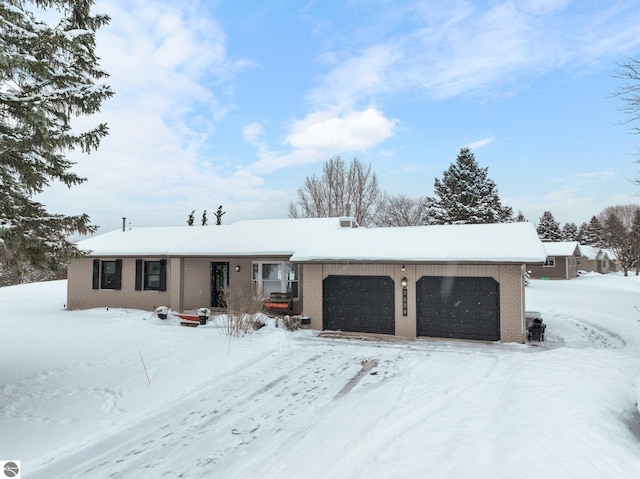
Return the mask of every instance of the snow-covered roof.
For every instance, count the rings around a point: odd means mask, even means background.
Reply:
[[[580,245],[580,249],[582,256],[590,260],[596,260],[598,256],[601,251],[600,249],[593,246],[587,245]]]
[[[578,241],[567,241],[563,242],[543,242],[544,247],[547,253],[547,256],[573,256],[575,253],[580,254],[580,247]]]
[[[580,250],[583,256],[590,260],[603,260],[616,261],[617,258],[614,252],[610,250],[596,247],[588,245],[580,245]]]
[[[229,225],[209,226],[151,227],[105,233],[79,242],[80,249],[91,251],[93,256],[133,256],[137,255],[188,256],[264,256],[287,255],[294,261],[408,261],[469,262],[505,262],[528,263],[544,262],[547,254],[532,224],[528,222],[497,224],[430,226],[375,228],[355,228],[341,227],[339,217],[242,221]]]

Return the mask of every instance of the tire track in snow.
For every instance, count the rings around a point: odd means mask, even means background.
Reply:
[[[56,459],[34,471],[33,477],[55,477],[63,474],[69,477],[124,477],[143,477],[178,474],[185,464],[174,464],[168,452],[177,448],[192,448],[197,459],[196,465],[188,465],[192,474],[211,472],[220,461],[233,461],[243,447],[257,440],[264,441],[279,433],[283,422],[305,418],[333,396],[343,386],[349,371],[357,368],[362,357],[353,355],[354,349],[349,353],[329,360],[333,346],[316,342],[307,342],[303,348],[296,347],[261,360],[259,368],[249,367],[223,377],[200,391],[127,428],[114,433],[87,446],[79,444],[68,448],[62,454],[67,456]],[[284,371],[274,379],[272,374],[262,375],[265,368]],[[137,475],[131,471],[144,471]]]
[[[261,478],[304,477],[304,471],[294,470],[288,464],[298,464],[295,449],[291,461],[287,461],[288,445],[323,441],[322,458],[308,458],[321,461],[324,477],[370,477],[375,468],[368,469],[363,465],[376,460],[393,443],[402,438],[416,427],[420,427],[449,408],[456,408],[456,401],[461,397],[474,397],[474,389],[493,373],[497,359],[495,355],[480,354],[485,363],[479,372],[476,367],[462,373],[460,378],[455,380],[453,388],[448,380],[447,390],[443,391],[438,384],[426,378],[414,377],[412,370],[419,362],[423,368],[436,370],[440,364],[431,364],[434,358],[429,351],[430,344],[424,343],[427,347],[399,357],[394,348],[381,348],[376,355],[378,365],[377,378],[386,368],[397,368],[390,376],[383,379],[389,390],[389,379],[399,386],[392,402],[376,404],[375,417],[369,417],[366,410],[361,410],[362,397],[372,392],[372,388],[382,383],[366,384],[360,389],[354,389],[348,394],[337,394],[333,401],[324,405],[296,429],[263,449],[257,457],[247,457],[233,468],[234,477],[250,477],[258,470]],[[415,403],[419,416],[416,424],[416,415],[404,416],[393,415],[394,411],[407,409],[405,402]],[[339,434],[328,441],[323,432],[329,423],[332,432],[344,425],[349,431],[346,435]],[[344,408],[353,409],[353,422],[342,423],[340,419],[344,414]],[[415,384],[426,383],[425,394],[415,395]],[[370,442],[382,437],[386,438],[377,444]],[[469,353],[452,351],[457,355],[469,355]],[[334,414],[335,410],[337,415],[337,423]]]
[[[619,349],[627,346],[627,341],[621,336],[600,323],[596,323],[585,319],[571,310],[566,312],[560,310],[551,312],[553,317],[547,324],[547,331],[545,335],[545,346],[550,347],[562,347],[579,348],[592,347],[596,349]],[[554,322],[560,325],[557,332],[554,327]],[[607,316],[603,316],[603,321],[610,318]],[[572,326],[572,328],[566,329],[566,325]],[[565,323],[561,325],[559,323]]]

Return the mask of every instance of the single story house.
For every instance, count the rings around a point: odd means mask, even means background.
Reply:
[[[79,247],[90,253],[71,262],[68,269],[68,309],[119,307],[153,310],[160,305],[179,312],[205,307],[223,309],[225,292],[235,290],[249,294],[253,301],[265,301],[272,292],[288,292],[293,298],[293,312],[309,316],[312,329],[395,335],[406,338],[429,337],[457,338],[521,343],[525,341],[524,264],[543,264],[546,252],[531,223],[370,228],[360,228],[351,217],[241,221],[230,225],[139,228],[109,232],[79,242]]]
[[[580,270],[588,272],[596,272],[604,274],[616,271],[617,267],[615,259],[615,255],[611,252],[602,248],[586,245],[580,245],[580,249],[582,254],[578,264]]]
[[[578,263],[582,256],[578,241],[566,241],[564,242],[542,242],[546,253],[546,258],[544,264],[540,265],[528,264],[528,271],[531,278],[548,279],[571,279],[577,277],[578,269]]]

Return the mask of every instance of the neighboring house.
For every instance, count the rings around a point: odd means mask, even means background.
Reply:
[[[579,260],[579,269],[588,272],[596,272],[605,274],[607,273],[616,271],[617,267],[614,254],[608,250],[588,245],[580,245],[582,256]]]
[[[576,277],[579,268],[578,263],[582,256],[578,241],[569,241],[567,242],[542,242],[546,252],[546,259],[543,265],[539,266],[533,265],[528,265],[528,269],[531,278],[554,279],[571,279]]]
[[[230,225],[141,228],[111,232],[81,241],[78,247],[91,253],[75,260],[68,267],[68,308],[121,307],[152,310],[163,304],[178,312],[204,307],[224,309],[224,291],[242,291],[257,301],[267,300],[270,292],[290,292],[294,299],[294,312],[309,316],[312,329],[395,335],[408,338],[437,337],[524,343],[524,264],[543,264],[546,254],[532,223],[374,228],[359,228],[352,218],[294,219],[242,221]]]

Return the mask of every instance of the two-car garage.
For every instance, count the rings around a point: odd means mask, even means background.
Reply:
[[[421,276],[415,283],[415,290],[410,284],[408,289],[415,292],[416,319],[415,330],[417,336],[470,339],[493,341],[500,340],[500,284],[492,277]],[[323,281],[323,329],[365,333],[396,334],[396,319],[395,288],[401,288],[390,276],[369,276],[329,275]]]

